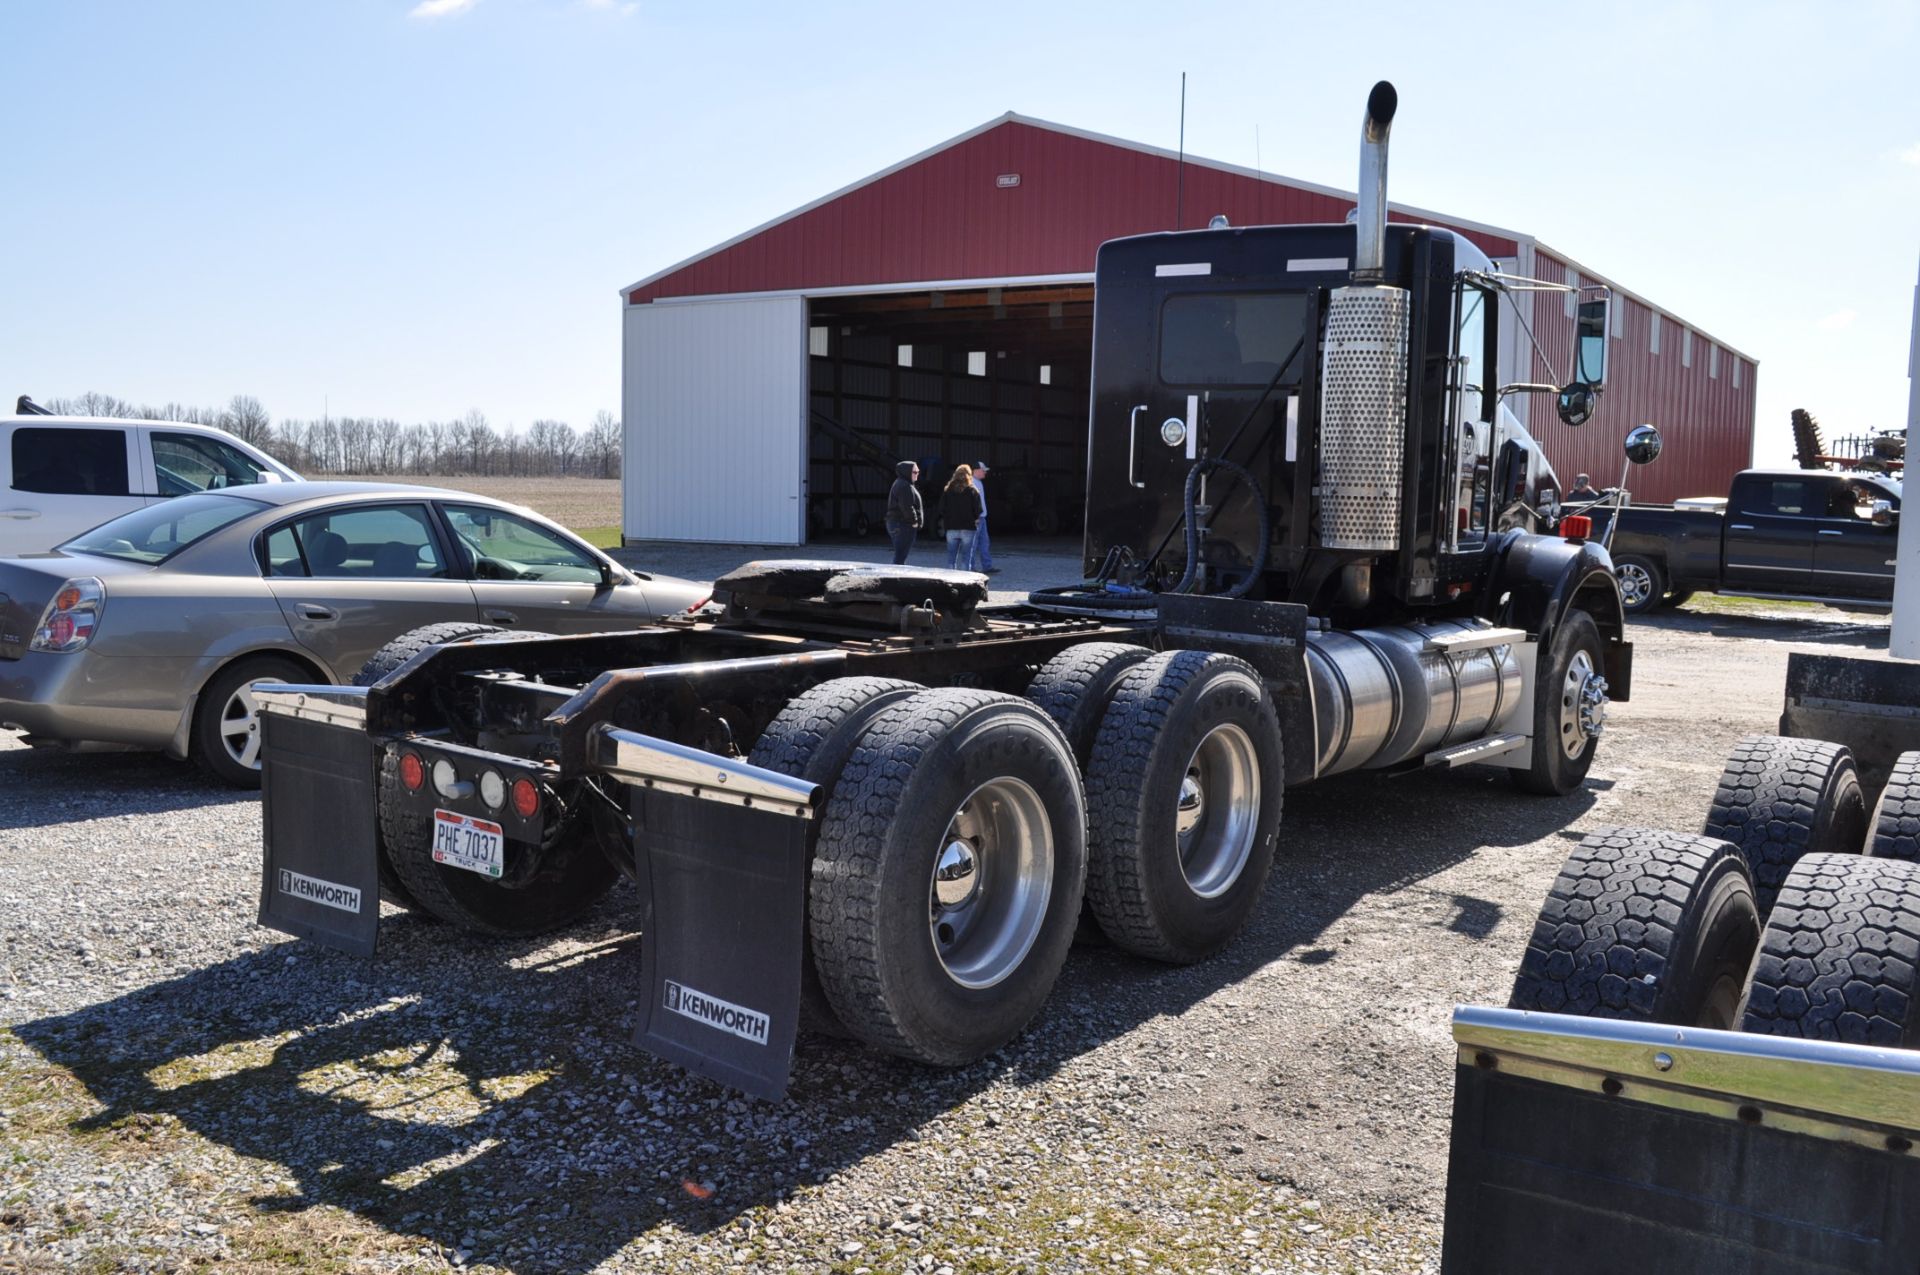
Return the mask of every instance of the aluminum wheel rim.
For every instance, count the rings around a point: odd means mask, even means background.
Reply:
[[[1222,723],[1200,741],[1183,772],[1176,807],[1175,834],[1181,871],[1191,891],[1203,898],[1217,897],[1232,887],[1244,869],[1253,848],[1261,793],[1256,751],[1249,735],[1238,725]]]
[[[1584,648],[1574,653],[1560,688],[1559,734],[1561,745],[1568,758],[1577,758],[1591,740],[1601,732],[1606,716],[1606,681],[1596,673],[1590,654]]]
[[[1018,777],[1002,776],[979,786],[956,808],[940,841],[929,883],[929,936],[938,961],[954,981],[972,990],[992,987],[1007,978],[1023,963],[1042,930],[1050,900],[1055,850],[1050,818],[1037,791]]]
[[[1647,601],[1652,594],[1652,579],[1650,573],[1638,564],[1629,563],[1617,566],[1616,573],[1624,604],[1628,606],[1637,606]]]
[[[221,742],[228,756],[239,765],[250,770],[260,770],[259,752],[260,742],[258,705],[252,691],[253,684],[261,683],[284,684],[280,678],[261,678],[237,688],[223,706],[219,728]]]

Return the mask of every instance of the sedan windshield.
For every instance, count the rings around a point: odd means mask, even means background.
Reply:
[[[116,518],[59,546],[63,550],[147,564],[159,564],[208,535],[241,518],[267,507],[264,503],[232,495],[207,493],[174,498]]]

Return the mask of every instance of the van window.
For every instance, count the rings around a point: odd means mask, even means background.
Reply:
[[[130,495],[127,459],[127,431],[113,428],[18,428],[13,432],[11,450],[13,490],[48,494],[120,496]]]
[[[150,436],[154,465],[155,490],[162,496],[175,496],[261,482],[265,471],[264,466],[231,445],[219,439],[196,434],[154,431]]]

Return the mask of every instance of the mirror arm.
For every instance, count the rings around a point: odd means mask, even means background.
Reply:
[[[1537,383],[1513,383],[1500,387],[1497,391],[1497,397],[1503,397],[1516,393],[1541,393],[1556,394],[1560,393],[1561,387],[1553,385]]]

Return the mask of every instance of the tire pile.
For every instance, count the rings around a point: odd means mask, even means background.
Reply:
[[[1728,758],[1700,836],[1635,826],[1605,829],[1586,837],[1565,863],[1534,926],[1509,1005],[1518,1009],[1754,1032],[1884,1047],[1920,1048],[1920,752],[1903,753],[1869,818],[1854,760],[1846,747],[1814,740],[1748,735]]]

